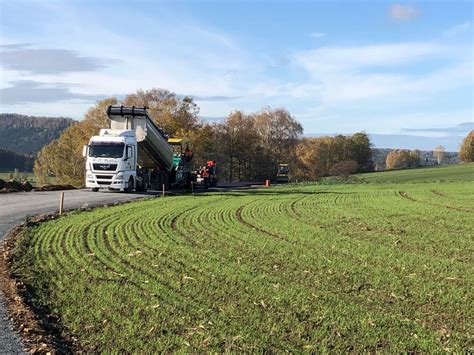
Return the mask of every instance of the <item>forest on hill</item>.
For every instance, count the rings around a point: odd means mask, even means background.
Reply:
[[[35,155],[41,148],[49,143],[54,139],[57,139],[66,128],[72,125],[75,121],[69,118],[61,117],[43,117],[29,116],[12,113],[2,113],[0,116],[0,149],[4,149],[12,151],[19,154],[24,154]]]
[[[69,118],[59,117],[43,117],[29,116],[12,113],[2,113],[0,116],[0,172],[9,172],[15,169],[26,172],[32,171],[34,162],[36,155],[45,145],[49,144],[52,140],[57,139],[66,128],[72,125],[75,121]]]

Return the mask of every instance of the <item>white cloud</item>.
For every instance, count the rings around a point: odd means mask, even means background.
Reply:
[[[136,90],[160,87],[180,93],[204,96],[240,96],[242,91],[235,89],[236,77],[241,77],[247,67],[246,53],[232,37],[214,28],[203,26],[193,21],[178,21],[174,18],[160,17],[160,21],[156,21],[156,16],[140,14],[140,22],[143,29],[141,37],[126,28],[117,28],[116,23],[128,23],[131,13],[114,13],[114,24],[96,20],[96,15],[88,10],[74,8],[66,3],[57,7],[49,6],[48,10],[52,14],[48,23],[43,25],[42,32],[28,34],[28,42],[39,43],[38,47],[57,48],[64,51],[73,50],[80,56],[95,57],[99,55],[118,60],[95,71],[72,72],[58,73],[45,71],[24,73],[13,68],[0,68],[1,81],[0,87],[9,87],[11,82],[22,80],[31,80],[47,83],[62,83],[76,86],[74,92],[80,94],[110,96],[120,94],[127,94]],[[25,42],[24,38],[0,38],[2,43],[12,44]]]
[[[386,44],[357,46],[339,47],[322,47],[314,50],[304,51],[296,53],[294,57],[295,61],[307,70],[313,76],[318,77],[324,74],[342,72],[370,67],[383,67],[415,61],[427,56],[446,51],[443,47],[432,43],[418,42],[406,42],[408,43]]]
[[[298,52],[293,57],[292,64],[302,68],[309,74],[305,81],[281,83],[274,81],[261,82],[249,91],[250,95],[268,97],[290,97],[300,100],[310,99],[324,106],[328,109],[342,105],[349,106],[356,103],[368,107],[384,102],[392,104],[408,103],[415,104],[431,99],[439,93],[462,87],[473,86],[472,58],[464,57],[461,49],[430,42],[408,42],[406,43],[352,46],[322,47],[318,49]],[[458,58],[456,62],[451,61],[430,71],[412,70],[414,65],[421,66],[434,60],[444,60],[453,56]]]
[[[316,38],[320,38],[325,36],[327,34],[320,32],[314,32],[310,34],[311,37]]]
[[[389,9],[389,14],[392,19],[396,21],[404,21],[402,22],[409,21],[415,19],[418,15],[418,11],[413,7],[408,5],[394,4]]]
[[[445,31],[443,34],[446,37],[454,37],[459,35],[470,31],[472,27],[471,22],[464,22],[464,23],[454,26]]]

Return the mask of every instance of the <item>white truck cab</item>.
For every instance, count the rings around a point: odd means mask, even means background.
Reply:
[[[101,129],[99,136],[93,136],[85,148],[85,155],[87,156],[86,167],[86,187],[96,190],[100,188],[107,188],[114,190],[131,191],[135,189],[137,180],[137,144],[135,132],[131,130],[123,130]]]

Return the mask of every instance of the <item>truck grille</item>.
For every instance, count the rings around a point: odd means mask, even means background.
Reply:
[[[111,183],[111,181],[98,181],[96,182],[100,185],[110,185]]]
[[[117,168],[117,164],[113,164],[104,163],[100,164],[93,164],[93,169],[99,171],[115,171]]]
[[[113,176],[111,175],[96,175],[96,178],[99,179],[107,179],[109,180],[113,178]]]

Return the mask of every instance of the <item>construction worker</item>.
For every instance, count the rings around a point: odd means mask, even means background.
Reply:
[[[186,146],[184,154],[185,161],[191,161],[192,157],[193,157],[193,153],[191,149],[190,151],[188,144],[186,144]]]

